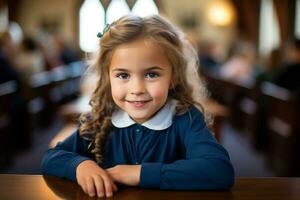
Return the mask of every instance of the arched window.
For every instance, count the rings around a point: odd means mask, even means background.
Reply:
[[[80,29],[79,34],[79,40],[80,47],[83,51],[88,52],[92,52],[97,50],[98,46],[98,41],[97,34],[98,32],[103,30],[104,26],[105,19],[105,13],[104,9],[99,1],[100,0],[85,0],[80,10],[80,20],[79,25]]]
[[[295,37],[299,39],[300,39],[300,0],[297,0],[296,3],[296,9],[295,7],[296,11],[295,26]]]
[[[2,6],[4,7],[0,7],[0,31],[4,31],[7,28],[9,20],[8,19],[8,10],[7,6]]]
[[[125,1],[126,0],[112,0],[107,9],[107,23],[109,23],[109,24],[118,19],[124,15],[131,13],[128,5]]]
[[[279,28],[277,16],[276,16],[273,4],[273,0],[262,0],[261,3],[260,17],[259,32],[259,51],[261,55],[268,55],[272,49],[277,48],[280,44]]]
[[[131,13],[129,6],[125,0],[111,0],[108,6],[106,12],[99,0],[85,0],[80,9],[79,32],[79,40],[80,47],[83,51],[88,52],[93,52],[97,50],[98,46],[98,39],[96,36],[98,32],[103,30],[105,26],[105,23],[109,23],[109,24],[118,19],[124,15]],[[153,0],[137,0],[132,9],[132,13],[138,15],[142,17],[152,14],[159,14],[158,9],[156,5]]]
[[[132,13],[134,14],[142,17],[153,14],[159,14],[158,9],[154,1],[152,0],[138,0],[135,4],[133,8],[132,9]]]

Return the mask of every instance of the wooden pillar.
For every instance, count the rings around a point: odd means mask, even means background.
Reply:
[[[232,0],[233,4],[236,8],[238,16],[238,27],[240,31],[240,34],[246,39],[251,41],[255,44],[258,44],[259,34],[259,22],[260,4],[260,0],[250,0],[252,1],[246,0]]]
[[[296,0],[272,0],[274,1],[274,5],[277,15],[279,24],[280,36],[282,43],[283,44],[294,37],[295,25],[296,4]]]

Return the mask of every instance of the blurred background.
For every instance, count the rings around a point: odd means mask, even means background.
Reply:
[[[148,0],[0,0],[0,173],[22,173],[39,174],[42,155],[45,150],[64,138],[76,129],[78,116],[90,109],[88,102],[96,78],[86,73],[87,61],[98,48],[98,40],[96,36],[105,26],[125,14],[132,13],[142,16],[153,14],[160,14],[182,29],[197,50],[200,62],[199,72],[209,91],[210,95],[205,106],[215,117],[215,122],[212,128],[217,139],[229,152],[237,176],[299,176],[300,172],[299,136],[300,132],[299,108],[300,74],[300,0]]]

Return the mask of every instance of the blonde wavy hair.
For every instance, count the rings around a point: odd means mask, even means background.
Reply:
[[[191,105],[197,106],[206,117],[203,102],[207,94],[198,75],[198,57],[196,52],[181,32],[169,22],[160,16],[156,15],[150,16],[144,18],[131,15],[127,15],[112,23],[100,39],[100,48],[94,64],[89,67],[96,71],[99,76],[96,88],[93,93],[90,102],[92,109],[90,113],[84,114],[80,117],[81,124],[80,129],[80,133],[82,137],[92,134],[92,141],[89,149],[95,156],[96,162],[101,163],[103,160],[105,142],[112,130],[111,117],[116,106],[112,99],[110,82],[109,77],[109,66],[113,54],[119,45],[133,41],[139,38],[158,44],[164,51],[172,67],[172,71],[175,84],[170,89],[169,94],[169,98],[178,100],[176,111],[177,114],[185,113]],[[207,117],[205,121],[210,122]]]

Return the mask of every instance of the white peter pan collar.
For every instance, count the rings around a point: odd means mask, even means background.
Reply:
[[[175,111],[177,103],[177,101],[175,100],[169,100],[164,106],[157,114],[147,121],[142,124],[141,125],[153,130],[163,130],[169,128],[172,124],[174,114],[175,116]],[[119,128],[123,128],[128,127],[136,123],[128,114],[121,109],[118,109],[112,113],[112,123],[115,127]]]

